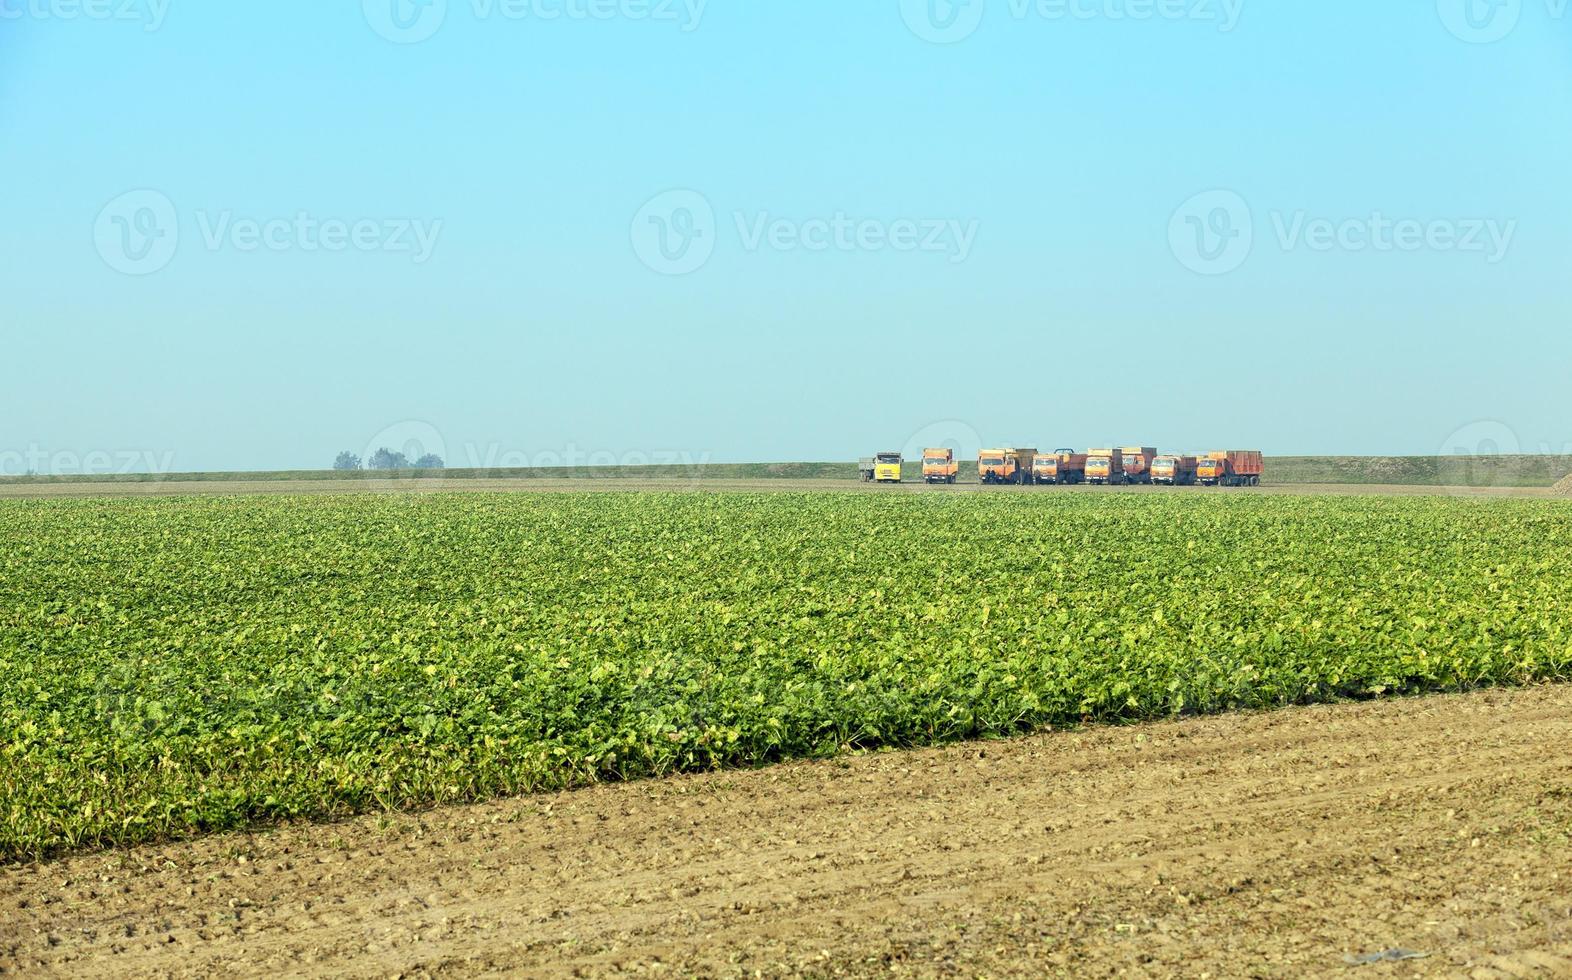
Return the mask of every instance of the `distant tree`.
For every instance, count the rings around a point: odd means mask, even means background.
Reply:
[[[428,453],[415,460],[414,467],[418,469],[441,469],[445,468],[444,460],[440,457],[432,453]]]
[[[410,464],[404,453],[393,451],[385,447],[376,450],[371,456],[367,464],[368,468],[374,470],[394,470],[410,468]]]
[[[362,461],[359,456],[347,451],[339,453],[333,465],[333,470],[343,471],[360,470],[362,467]]]

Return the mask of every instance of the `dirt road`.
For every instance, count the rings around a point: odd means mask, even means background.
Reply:
[[[1497,977],[1572,974],[1572,687],[1560,686],[1055,733],[1016,740],[620,785],[400,816],[366,818],[0,869],[0,971],[31,975],[335,974],[405,976],[511,973],[867,974],[1291,976],[1353,970],[1344,959],[1402,948],[1425,957],[1357,967],[1357,976],[1462,975]]]
[[[879,485],[843,480],[805,479],[694,479],[661,478],[547,479],[430,478],[373,480],[259,480],[51,483],[0,483],[0,498],[54,498],[210,495],[480,492],[619,492],[654,491],[771,492],[830,491],[877,493],[1123,493],[1192,494],[1437,495],[1476,497],[1557,497],[1549,487],[1450,487],[1430,485],[1320,484],[1273,484],[1251,489],[1137,486],[1125,487],[986,487],[973,483],[934,487],[918,483]]]

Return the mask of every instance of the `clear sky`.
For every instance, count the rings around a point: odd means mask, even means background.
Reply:
[[[614,459],[831,460],[931,442],[1261,448],[1270,453],[1424,454],[1477,445],[1563,451],[1572,432],[1572,16],[1563,0],[1281,3],[1262,0],[798,0],[340,0],[237,4],[206,0],[0,0],[0,255],[0,472],[134,466],[182,470],[324,468],[339,450],[419,442],[457,465]]]

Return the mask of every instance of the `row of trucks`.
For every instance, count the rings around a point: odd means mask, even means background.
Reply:
[[[1265,468],[1262,452],[1251,450],[1226,450],[1193,455],[1160,454],[1154,447],[1093,448],[1081,453],[1067,448],[1044,454],[1034,448],[1001,447],[980,451],[977,469],[979,483],[991,485],[1070,484],[1124,485],[1143,484],[1226,486],[1259,486]],[[928,484],[955,484],[959,473],[953,449],[935,448],[923,450],[923,479]],[[900,482],[900,453],[886,453],[865,462],[864,479],[885,482]]]

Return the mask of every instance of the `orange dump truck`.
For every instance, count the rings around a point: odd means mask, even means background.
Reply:
[[[1152,447],[1122,447],[1120,451],[1122,457],[1126,483],[1141,483],[1148,484],[1152,482],[1151,466],[1157,455],[1157,450]]]
[[[978,467],[979,483],[996,485],[1009,484],[1029,484],[1033,482],[1033,468],[1037,454],[1036,448],[998,448],[982,450],[979,454]]]
[[[1037,454],[1033,466],[1034,482],[1040,484],[1076,484],[1084,482],[1086,475],[1087,453],[1077,453],[1070,449],[1060,449],[1051,454]]]
[[[1258,451],[1229,450],[1206,453],[1199,458],[1197,478],[1201,484],[1209,486],[1259,486],[1264,470],[1263,454]]]
[[[924,481],[929,484],[954,484],[957,478],[958,466],[953,450],[945,448],[930,448],[923,451],[922,466]]]
[[[1125,482],[1122,454],[1119,449],[1106,448],[1102,449],[1088,449],[1085,473],[1086,482],[1099,485],[1120,484]]]
[[[1171,486],[1184,485],[1192,485],[1197,481],[1198,461],[1195,456],[1159,455],[1153,461],[1151,468],[1151,481],[1156,484],[1166,484]]]

